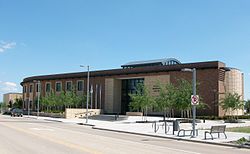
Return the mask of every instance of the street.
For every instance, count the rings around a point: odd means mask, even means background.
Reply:
[[[250,154],[250,149],[241,149],[232,147],[228,147],[205,144],[179,141],[175,140],[165,139],[143,136],[128,134],[97,130],[93,129],[89,126],[71,124],[27,118],[4,116],[0,115],[0,154],[31,154],[35,153],[44,154],[66,154],[91,153],[102,154],[100,153],[109,154],[130,154],[134,153],[139,154],[166,153],[177,154],[211,154],[209,153],[218,154],[226,153],[229,154]]]

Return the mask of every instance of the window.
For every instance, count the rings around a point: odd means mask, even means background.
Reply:
[[[36,83],[36,92],[40,92],[40,84],[38,83]]]
[[[27,91],[26,87],[27,88],[25,85],[23,88],[24,93],[28,92]]]
[[[33,89],[33,85],[30,85],[29,90],[30,93],[32,93]]]
[[[61,82],[56,82],[56,87],[55,91],[58,92],[60,92],[62,87],[61,86]]]
[[[66,84],[66,91],[71,91],[72,89],[72,81],[67,81]]]
[[[77,90],[79,91],[83,91],[83,81],[77,81]]]
[[[46,83],[46,92],[50,92],[51,90],[51,83]]]

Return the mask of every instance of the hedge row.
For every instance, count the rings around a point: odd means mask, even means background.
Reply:
[[[240,116],[233,116],[235,117],[229,116],[220,117],[214,116],[197,116],[197,119],[214,120],[225,120],[234,118],[239,119],[250,119],[250,115],[244,115]]]

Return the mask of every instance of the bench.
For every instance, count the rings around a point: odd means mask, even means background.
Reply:
[[[177,136],[181,137],[188,136],[192,136],[193,132],[193,129],[180,129],[178,132]],[[196,133],[196,137],[198,134],[198,129],[195,129]],[[186,135],[186,132],[190,132],[190,134]],[[181,134],[180,136],[181,132],[183,132],[182,135]]]
[[[212,134],[215,133],[219,134],[218,135],[218,138],[220,138],[220,132],[221,134],[222,132],[227,140],[227,137],[225,133],[226,125],[220,125],[216,126],[211,126],[211,127],[210,131],[205,131],[205,139],[207,139],[206,134],[210,134],[210,135],[213,141],[213,139],[214,139]]]

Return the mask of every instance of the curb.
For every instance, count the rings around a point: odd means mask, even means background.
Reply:
[[[29,119],[38,119],[35,117],[24,117],[22,118]]]
[[[40,118],[38,118],[38,120],[52,121],[55,122],[62,122],[64,121],[52,119]],[[37,117],[32,116],[28,117],[27,116],[22,118],[29,119],[36,119],[37,121]]]
[[[239,145],[230,144],[224,143],[220,143],[208,142],[195,140],[191,140],[179,138],[164,136],[159,136],[155,135],[147,134],[132,132],[118,130],[114,130],[110,129],[97,127],[93,126],[92,129],[102,130],[106,131],[110,131],[120,133],[132,134],[135,135],[146,136],[158,138],[165,139],[171,139],[180,141],[184,141],[191,142],[200,143],[214,145],[223,146],[230,147],[241,148],[250,149],[250,147],[249,146]]]
[[[91,124],[81,123],[75,123],[79,125],[90,126],[93,128],[95,125]]]
[[[48,121],[59,122],[63,122],[63,121],[51,119],[44,119],[42,120]]]

